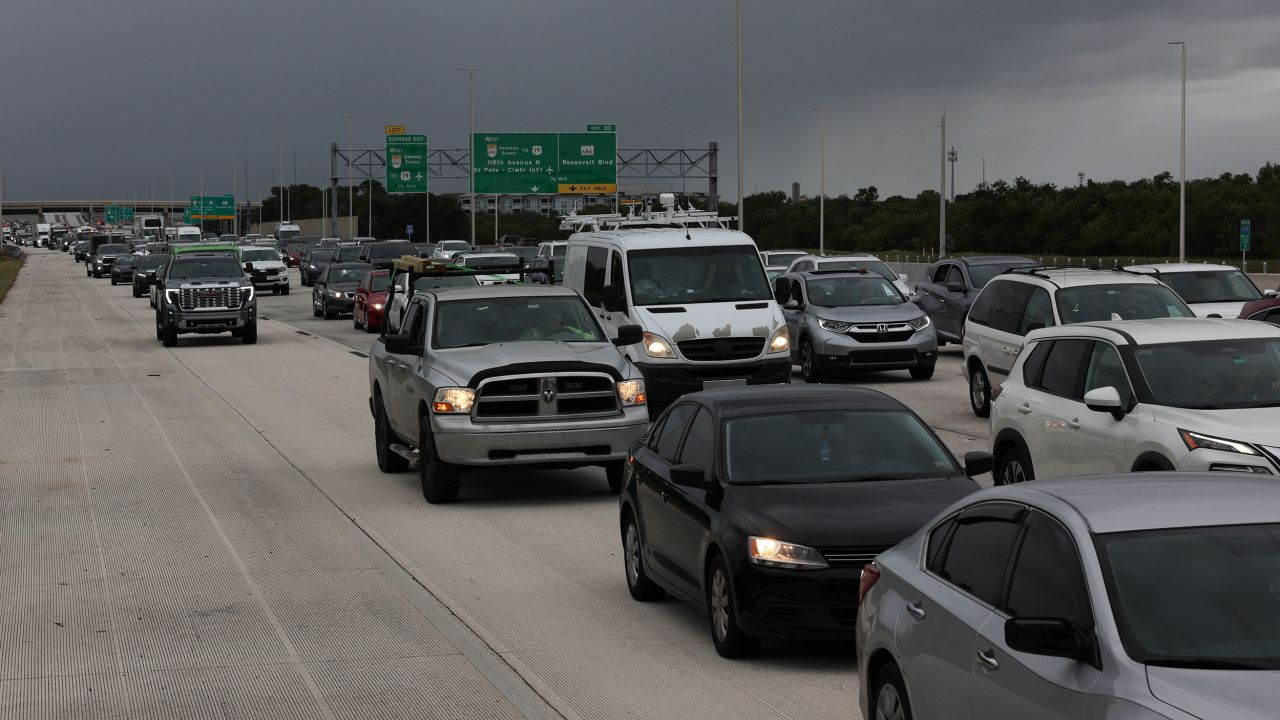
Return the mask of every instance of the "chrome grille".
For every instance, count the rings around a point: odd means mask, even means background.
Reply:
[[[879,554],[887,550],[888,546],[882,547],[839,547],[819,548],[819,551],[831,567],[861,567],[869,563]]]
[[[758,356],[764,348],[765,339],[760,337],[728,337],[680,341],[677,345],[682,355],[690,361],[715,361],[748,359]]]
[[[482,382],[478,390],[473,414],[475,418],[485,420],[530,420],[575,417],[592,417],[616,414],[620,406],[613,379],[603,374],[528,375],[493,378]]]
[[[859,342],[868,343],[901,342],[910,339],[916,330],[906,323],[897,322],[893,323],[869,324],[854,325],[846,333]]]
[[[180,307],[185,310],[216,309],[235,309],[240,307],[240,287],[205,287],[185,288],[180,290]]]

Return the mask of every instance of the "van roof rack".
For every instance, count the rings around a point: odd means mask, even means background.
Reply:
[[[688,228],[692,227],[729,229],[729,224],[737,220],[737,216],[721,216],[714,210],[696,210],[689,204],[682,210],[678,205],[674,193],[661,193],[658,197],[663,209],[655,211],[652,206],[653,196],[645,196],[642,203],[630,202],[627,213],[613,213],[594,215],[578,215],[575,209],[561,219],[560,230],[591,231],[611,230],[626,227],[661,226]]]

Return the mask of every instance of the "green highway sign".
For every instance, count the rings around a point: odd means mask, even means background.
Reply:
[[[194,217],[192,217],[190,207],[184,210],[182,223],[185,225],[189,225],[193,224]]]
[[[1240,224],[1239,234],[1240,252],[1246,252],[1250,250],[1251,240],[1251,221],[1248,219],[1241,219]]]
[[[616,135],[611,132],[581,133],[478,133],[473,137],[472,166],[475,192],[479,194],[606,194],[616,192]]]
[[[428,191],[427,136],[419,134],[386,134],[386,188],[388,193],[424,193]]]
[[[211,220],[234,219],[235,215],[235,198],[230,194],[221,196],[191,196],[188,211],[191,218],[198,220]]]
[[[616,133],[616,124],[587,124],[586,129],[587,132],[599,132]]]
[[[110,204],[105,206],[105,221],[109,224],[120,224],[134,219],[135,208],[132,206],[125,206]]]

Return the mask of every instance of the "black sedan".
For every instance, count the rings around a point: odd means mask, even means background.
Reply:
[[[149,294],[150,287],[155,284],[157,275],[168,262],[171,257],[167,254],[154,254],[139,257],[138,261],[133,274],[132,287],[133,297],[143,297]]]
[[[131,255],[118,256],[112,264],[110,272],[111,285],[116,285],[128,282],[132,282],[134,275],[134,271],[141,256]]]
[[[313,247],[304,250],[299,266],[302,286],[311,286],[336,254],[336,249],[329,249],[317,247]]]
[[[373,269],[371,265],[364,263],[344,263],[334,262],[327,265],[324,270],[314,282],[312,295],[313,313],[315,317],[334,318],[343,313],[352,313],[354,304],[355,290],[367,273]]]
[[[669,407],[633,449],[626,464],[620,514],[626,577],[631,596],[642,601],[659,599],[667,593],[708,610],[713,644],[723,657],[741,657],[757,651],[762,638],[845,638],[854,636],[860,571],[874,556],[906,538],[949,504],[979,488],[969,476],[990,471],[990,454],[968,453],[963,469],[927,425],[907,407],[878,391],[854,387],[762,385],[691,393]]]

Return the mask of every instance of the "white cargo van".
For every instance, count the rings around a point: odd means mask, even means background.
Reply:
[[[51,234],[51,224],[47,223],[36,223],[36,234],[35,247],[49,247]]]
[[[792,369],[788,328],[771,290],[754,241],[744,233],[726,228],[728,218],[718,218],[715,212],[684,211],[674,208],[674,197],[662,197],[667,211],[645,211],[632,215],[566,216],[560,228],[579,230],[570,237],[565,256],[564,284],[581,293],[611,335],[622,325],[640,325],[643,329],[643,343],[622,348],[643,374],[653,417],[685,393],[726,385],[789,383]]]

